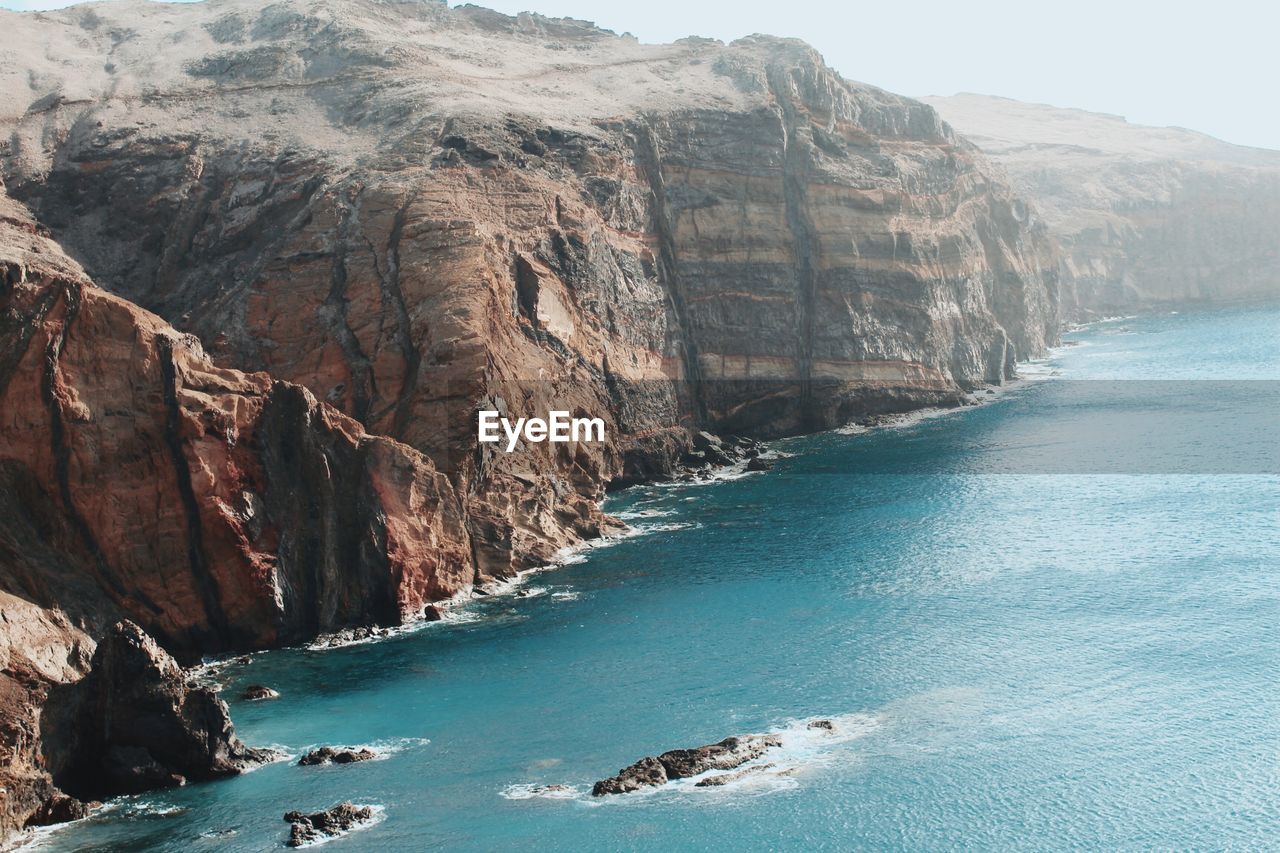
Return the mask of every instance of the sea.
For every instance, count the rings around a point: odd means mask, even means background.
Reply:
[[[85,820],[39,833],[32,846],[43,851],[255,851],[280,849],[288,837],[287,810],[317,811],[343,801],[376,807],[369,825],[327,843],[335,850],[1027,850],[1274,849],[1280,845],[1280,308],[1254,306],[1112,319],[1073,330],[1049,358],[1022,367],[1023,380],[960,408],[772,443],[770,472],[729,472],[710,483],[653,485],[620,492],[605,505],[632,528],[483,597],[451,607],[448,618],[339,648],[290,648],[209,664],[200,675],[222,687],[242,740],[293,756],[233,779],[113,800]],[[711,788],[689,779],[625,796],[591,797],[592,783],[645,756],[751,733],[774,733],[781,741],[736,782]],[[302,768],[295,758],[318,745],[371,746],[378,761]],[[249,683],[272,686],[282,698],[253,704],[236,698]]]

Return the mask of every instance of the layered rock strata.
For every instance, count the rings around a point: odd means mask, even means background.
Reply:
[[[37,51],[20,47],[4,86],[5,170],[12,186],[101,284],[195,335],[218,363],[302,386],[376,434],[391,436],[430,457],[457,490],[478,579],[505,577],[608,525],[596,506],[607,483],[669,474],[688,445],[687,426],[768,436],[834,425],[857,413],[952,401],[962,389],[1006,378],[1016,357],[1036,354],[1055,336],[1055,260],[1021,204],[988,173],[981,156],[920,103],[843,80],[802,43],[757,36],[727,45],[696,38],[654,47],[577,22],[426,3],[215,0],[198,6],[160,7],[131,2],[7,19]],[[553,407],[605,417],[611,439],[605,446],[532,446],[512,455],[475,445],[473,412],[488,406],[532,416]]]
[[[222,703],[210,694],[186,689],[175,661],[134,625],[108,630],[124,614],[146,625],[188,662],[205,652],[276,645],[355,623],[404,621],[432,602],[467,588],[473,578],[470,549],[453,488],[425,456],[389,438],[372,436],[298,386],[215,367],[204,356],[198,341],[124,300],[97,289],[22,207],[0,191],[0,661],[0,831],[79,816],[84,809],[53,783],[85,798],[220,776],[255,758],[233,740]],[[132,731],[119,728],[130,718],[145,721]]]
[[[1154,128],[1131,124],[1119,117],[976,95],[924,99],[1006,170],[1020,194],[1035,204],[1062,250],[1061,297],[1065,317],[1079,319],[1189,303],[1217,303],[1280,298],[1280,152],[1237,146],[1182,128]]]

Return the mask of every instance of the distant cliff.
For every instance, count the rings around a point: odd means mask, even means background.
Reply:
[[[1018,191],[1040,211],[1062,251],[1061,295],[1065,315],[1074,319],[1174,304],[1280,298],[1280,152],[1235,146],[1189,130],[1135,126],[1118,117],[976,95],[959,95],[947,98],[926,98],[956,129],[974,141],[1008,173]]]
[[[202,4],[100,3],[47,14],[0,13],[11,50],[0,74],[0,159],[7,191],[0,304],[0,472],[10,509],[0,526],[0,607],[48,619],[59,645],[14,707],[30,708],[44,685],[83,675],[93,640],[120,617],[132,619],[180,657],[278,645],[351,625],[401,623],[433,602],[551,559],[560,548],[609,529],[599,504],[607,486],[671,475],[699,429],[769,438],[837,425],[861,414],[957,402],[964,390],[1008,379],[1016,359],[1039,354],[1057,338],[1057,258],[1045,233],[978,153],[924,104],[841,79],[805,44],[766,37],[646,46],[580,22],[391,0],[210,0]],[[474,440],[479,408],[541,415],[552,406],[606,419],[606,443],[528,446],[511,455]],[[14,651],[12,678],[26,678],[31,647],[20,635],[0,633]]]

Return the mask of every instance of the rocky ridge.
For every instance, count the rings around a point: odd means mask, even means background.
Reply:
[[[985,96],[967,94],[923,99],[1006,170],[1018,193],[1035,205],[1062,251],[1061,296],[1064,317],[1076,319],[1184,304],[1276,299],[1280,291],[1280,152],[1236,146],[1190,130],[1136,126],[1119,117]]]
[[[428,3],[292,0],[267,7],[239,0],[176,7],[124,2],[11,19],[21,45],[48,44],[47,52],[20,48],[4,86],[5,170],[13,194],[26,202],[97,281],[199,338],[216,363],[300,385],[375,432],[425,453],[454,484],[472,542],[477,579],[499,578],[547,560],[562,546],[608,529],[596,506],[607,483],[671,474],[692,426],[766,436],[831,426],[861,411],[952,401],[961,389],[1004,379],[1017,355],[1035,355],[1056,335],[1053,257],[1022,206],[988,173],[981,157],[920,103],[843,80],[802,43],[757,36],[726,46],[703,39],[650,47],[579,22]],[[531,447],[512,455],[476,447],[471,412],[487,405],[524,415],[551,404],[607,418],[607,446]]]

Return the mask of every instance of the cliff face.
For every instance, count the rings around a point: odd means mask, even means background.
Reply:
[[[1065,315],[1077,318],[1190,302],[1219,302],[1280,297],[1280,152],[1236,146],[1184,129],[1134,126],[1117,117],[975,95],[924,99],[1006,170],[1018,191],[1040,210],[1062,253],[1061,294]]]
[[[471,583],[470,554],[456,498],[448,481],[422,454],[388,438],[373,435],[297,386],[212,365],[193,336],[179,334],[158,318],[74,275],[8,255],[0,260],[0,412],[0,474],[10,511],[0,521],[6,587],[44,607],[63,606],[70,597],[59,576],[92,583],[93,593],[148,625],[170,648],[194,658],[202,651],[261,647],[297,640],[355,622],[396,620]]]
[[[1005,378],[1015,355],[1035,355],[1055,334],[1055,260],[1024,210],[927,106],[840,79],[805,45],[770,38],[650,46],[576,22],[419,3],[214,0],[194,7],[123,3],[6,19],[20,33],[17,59],[3,72],[9,184],[101,284],[198,337],[218,363],[299,384],[378,434],[395,437],[432,458],[459,493],[480,578],[505,576],[608,524],[595,507],[607,482],[669,471],[690,425],[774,435],[835,424],[858,412],[952,400],[960,389]],[[485,404],[534,415],[552,402],[608,419],[608,445],[505,454],[476,449],[471,412]]]
[[[0,642],[0,788],[0,830],[77,815],[79,806],[54,789],[48,771],[66,776],[77,793],[116,793],[201,774],[201,762],[189,745],[203,743],[202,724],[222,738],[216,698],[188,693],[174,661],[160,651],[150,655],[165,676],[158,705],[140,700],[141,681],[124,673],[130,656],[100,651],[95,690],[66,688],[88,674],[96,639],[122,614],[145,624],[173,651],[190,660],[206,652],[268,647],[352,624],[395,624],[418,615],[425,604],[469,588],[475,571],[459,502],[448,480],[418,451],[385,437],[375,436],[296,385],[213,366],[192,336],[178,333],[156,316],[97,288],[0,186]],[[119,720],[153,712],[167,701],[188,716],[124,731]],[[227,749],[210,759],[208,775],[231,773],[243,752],[228,734]],[[94,713],[106,728],[95,739],[88,722]],[[155,759],[147,759],[147,737],[160,738]],[[57,734],[48,737],[50,713],[63,720]],[[132,627],[133,646],[155,648]]]

